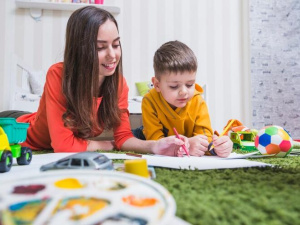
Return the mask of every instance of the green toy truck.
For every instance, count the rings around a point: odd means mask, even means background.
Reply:
[[[27,132],[29,125],[28,123],[19,123],[13,118],[0,118],[0,173],[8,172],[11,168],[13,162],[13,158],[16,158],[19,165],[26,165],[30,164],[32,157],[32,149],[25,147],[21,147],[20,143],[24,142],[26,140]]]
[[[257,151],[257,149],[255,146],[254,141],[256,134],[256,132],[254,131],[239,131],[235,132],[231,132],[230,135],[230,139],[232,140],[234,149],[239,149],[243,151],[250,152]]]

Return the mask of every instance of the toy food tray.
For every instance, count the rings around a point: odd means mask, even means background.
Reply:
[[[15,122],[17,121],[13,118],[0,118],[0,126],[2,127],[6,134],[9,141],[9,143],[21,143],[25,141],[26,139],[27,134],[27,130],[29,126],[29,123],[23,123]]]
[[[0,225],[2,220],[2,224],[82,224],[86,225],[91,224],[134,224],[138,225],[155,224],[167,224],[175,216],[176,206],[175,202],[172,196],[166,189],[156,182],[138,176],[120,172],[104,171],[83,171],[66,170],[62,171],[57,171],[45,172],[35,176],[22,176],[22,179],[1,182],[0,191]]]

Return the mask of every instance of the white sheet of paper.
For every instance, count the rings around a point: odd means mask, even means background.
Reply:
[[[227,158],[221,158],[216,156],[190,157],[173,157],[154,155],[143,155],[142,158],[147,159],[147,163],[149,166],[170,168],[177,169],[199,170],[218,169],[234,168],[251,167],[257,167],[272,166],[269,164],[242,159],[238,158],[244,155],[233,153]],[[10,171],[10,172],[0,174],[0,180],[9,178],[12,179],[20,175],[29,173],[33,175],[41,173],[39,169],[43,165],[48,163],[53,162],[68,156],[75,153],[51,153],[47,154],[33,155],[32,161],[30,165],[22,166],[17,165],[15,158],[14,163]],[[125,154],[107,153],[102,153],[111,159],[139,159],[139,157],[129,156]]]
[[[234,168],[251,167],[259,167],[268,166],[268,164],[242,159],[230,159],[232,160],[216,157],[217,156],[189,157],[176,158],[174,157],[156,157],[144,156],[147,160],[148,165],[160,167],[172,168],[177,169],[199,170],[218,169]]]
[[[147,163],[149,166],[170,168],[177,169],[187,169],[192,170],[199,169],[197,170],[218,169],[234,168],[251,167],[255,167],[272,166],[269,164],[246,160],[243,158],[252,157],[252,152],[248,155],[241,154],[231,153],[228,158],[221,158],[217,156],[211,156],[193,157],[195,156],[187,157],[188,156],[182,157],[175,157],[147,155],[144,155],[141,157],[147,159]],[[105,153],[106,156],[111,159],[137,159],[140,157],[135,157],[129,156],[125,154]]]

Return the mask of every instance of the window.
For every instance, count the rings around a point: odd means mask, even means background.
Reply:
[[[64,167],[68,166],[70,160],[68,159],[60,161],[57,163],[58,168],[59,167]]]
[[[72,159],[71,164],[71,166],[81,166],[81,159]]]
[[[99,163],[99,165],[104,163],[108,161],[108,158],[105,156],[101,156],[94,158],[94,160],[98,165]]]
[[[87,160],[83,160],[84,166],[84,167],[88,167],[89,165],[88,161]]]

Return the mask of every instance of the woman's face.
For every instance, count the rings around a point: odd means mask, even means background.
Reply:
[[[97,39],[97,46],[99,65],[99,72],[100,80],[101,80],[107,76],[109,76],[113,75],[118,64],[121,56],[120,38],[118,32],[117,28],[114,22],[107,20],[106,22],[99,27]]]

